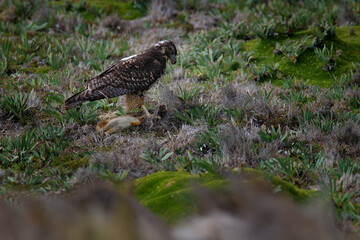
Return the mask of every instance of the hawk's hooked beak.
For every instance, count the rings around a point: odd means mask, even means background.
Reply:
[[[171,62],[172,64],[176,64],[176,55],[170,55]]]

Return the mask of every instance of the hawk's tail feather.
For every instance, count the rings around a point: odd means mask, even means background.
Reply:
[[[93,101],[105,98],[110,98],[123,95],[129,92],[125,89],[118,89],[110,87],[100,89],[96,90],[91,90],[87,89],[74,95],[66,100],[65,103],[65,108],[68,109],[82,104],[82,102],[87,101]]]
[[[69,109],[82,104],[83,101],[85,101],[84,96],[83,98],[84,92],[83,90],[82,92],[80,92],[72,96],[65,101],[65,108]]]
[[[94,91],[85,90],[83,91],[78,93],[69,98],[65,101],[65,108],[68,109],[69,109],[82,104],[85,101],[92,101],[100,99],[105,97],[101,94],[98,93],[100,92]]]

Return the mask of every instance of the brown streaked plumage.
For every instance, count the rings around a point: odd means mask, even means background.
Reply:
[[[70,108],[75,107],[85,101],[92,101],[107,98],[111,98],[127,94],[126,95],[125,102],[125,108],[127,112],[131,112],[135,108],[141,107],[144,103],[144,99],[143,95],[165,72],[166,64],[167,60],[171,60],[172,64],[176,64],[177,49],[172,41],[165,40],[159,42],[150,48],[137,55],[132,56],[122,59],[118,62],[110,66],[104,71],[98,75],[90,79],[85,86],[86,89],[81,92],[74,95],[65,101],[65,107]]]

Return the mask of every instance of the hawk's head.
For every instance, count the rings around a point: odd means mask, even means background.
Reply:
[[[171,41],[167,40],[163,40],[154,45],[157,49],[159,49],[166,59],[170,59],[172,64],[175,64],[176,62],[177,50],[175,44]]]

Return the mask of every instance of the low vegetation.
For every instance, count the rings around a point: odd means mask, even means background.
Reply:
[[[282,192],[303,203],[315,198],[326,203],[330,199],[337,216],[338,228],[348,234],[359,234],[360,196],[360,40],[360,5],[356,0],[338,1],[245,1],[241,4],[231,0],[219,1],[121,1],[35,1],[0,0],[0,194],[11,205],[16,205],[16,200],[25,195],[39,195],[72,194],[83,186],[92,186],[98,183],[134,182],[137,198],[166,221],[173,223],[196,210],[186,184],[193,178],[215,189],[225,188],[229,175],[241,176],[251,171],[272,184],[275,193]],[[85,81],[121,58],[142,51],[161,39],[172,39],[177,46],[179,54],[177,64],[168,66],[163,80],[149,91],[146,97],[147,107],[162,118],[148,118],[141,124],[111,135],[97,133],[95,128],[102,115],[112,112],[123,115],[122,97],[87,103],[77,109],[65,110],[63,104],[65,99],[75,93]],[[161,190],[165,181],[174,188]],[[169,198],[172,194],[179,196],[181,200]],[[163,207],[162,202],[170,202]]]

